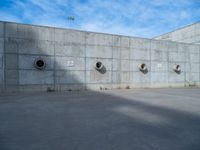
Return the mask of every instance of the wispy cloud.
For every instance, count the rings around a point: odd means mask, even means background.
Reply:
[[[49,25],[61,27],[67,27],[84,30],[117,34],[122,34],[134,36],[151,37],[155,36],[182,26],[192,23],[196,21],[200,18],[200,1],[196,0],[164,0],[129,0],[125,1],[121,0],[77,0],[73,1],[67,0],[51,0],[53,1],[45,0],[1,0],[5,3],[9,3],[9,5],[4,5],[0,6],[0,10],[1,20],[14,21],[25,23],[29,23],[45,25]],[[75,21],[71,21],[66,18],[69,16],[75,16]]]

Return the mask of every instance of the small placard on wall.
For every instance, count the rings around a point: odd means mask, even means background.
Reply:
[[[157,67],[160,68],[162,67],[162,64],[158,63],[160,64],[157,64]]]
[[[70,60],[67,61],[67,66],[69,67],[73,67],[74,65],[74,61]]]

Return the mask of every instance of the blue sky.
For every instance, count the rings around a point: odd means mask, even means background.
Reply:
[[[0,0],[0,20],[9,21],[32,24],[48,25],[52,26],[92,31],[133,36],[146,37],[148,38],[165,33],[183,26],[196,22],[200,20],[200,0]],[[74,21],[67,20],[68,16],[76,17]]]

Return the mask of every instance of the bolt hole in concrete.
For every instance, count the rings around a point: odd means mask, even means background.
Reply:
[[[148,73],[148,69],[145,63],[141,63],[143,64],[138,65],[139,70],[145,74]]]
[[[34,64],[35,64],[36,69],[40,70],[44,70],[45,66],[46,66],[45,62],[42,58],[38,58],[36,59]]]
[[[102,74],[105,74],[106,72],[106,68],[103,64],[103,63],[99,61],[97,62],[96,62],[95,66],[96,70]]]

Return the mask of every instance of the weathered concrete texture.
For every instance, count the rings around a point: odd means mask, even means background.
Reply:
[[[88,150],[140,150],[200,150],[200,98],[200,89],[189,88],[191,89],[154,89],[112,90],[101,92],[94,92],[90,91],[84,92],[35,93],[17,94],[1,95],[0,100],[0,149],[3,150]]]
[[[174,41],[178,42],[191,43],[196,44],[200,44],[200,22],[197,22],[197,23],[190,25],[174,31],[167,33],[163,35],[161,35],[157,37],[155,37],[155,39],[162,40]]]
[[[4,88],[4,25],[1,21],[0,23],[0,92],[2,92]]]
[[[13,23],[1,22],[0,29],[1,32],[0,37],[0,50],[1,68],[0,72],[1,76],[1,87],[6,91],[59,90],[86,89],[134,88],[138,87],[163,87],[186,86],[196,86],[200,85],[200,46],[198,45],[147,39],[114,35],[100,33],[96,33],[49,27],[28,25]],[[45,60],[46,65],[45,70],[37,70],[34,65],[34,61],[38,58]],[[95,64],[99,61],[103,63],[104,69],[101,73],[95,69]],[[179,74],[173,71],[174,65],[181,65],[181,73]],[[147,70],[145,73],[140,71],[138,67],[141,64],[146,64]],[[5,34],[3,33],[5,29]]]

